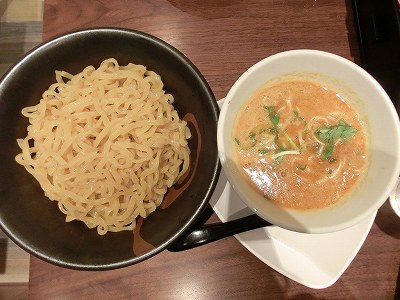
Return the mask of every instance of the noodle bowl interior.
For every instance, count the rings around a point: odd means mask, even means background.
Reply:
[[[268,82],[250,97],[241,108],[236,118],[232,137],[235,159],[242,176],[268,201],[283,207],[301,210],[317,209],[331,206],[343,199],[353,190],[362,179],[367,164],[368,156],[366,126],[353,106],[339,94],[317,81],[300,78],[287,78]]]
[[[97,228],[97,232],[102,235],[110,231],[133,230],[136,225],[136,218],[148,216],[160,205],[168,189],[188,170],[190,152],[187,141],[191,135],[185,121],[180,119],[173,105],[174,97],[164,91],[163,83],[159,75],[143,66],[131,63],[122,67],[115,59],[111,58],[102,62],[97,69],[92,66],[86,67],[81,73],[73,75],[63,71],[56,71],[56,82],[45,91],[37,105],[23,109],[21,114],[30,119],[26,138],[16,140],[22,152],[16,156],[16,161],[23,166],[40,184],[48,198],[58,202],[58,207],[66,216],[66,221],[81,220],[90,228]]]

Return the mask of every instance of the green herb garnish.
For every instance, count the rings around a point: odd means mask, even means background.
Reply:
[[[332,144],[328,144],[326,147],[325,151],[322,153],[321,158],[326,160],[330,158],[331,157],[333,153],[334,145]]]
[[[298,114],[300,113],[296,110],[293,111],[294,117],[295,122],[296,120],[300,120],[305,124],[307,123],[305,119]]]
[[[263,155],[269,152],[269,150],[267,149],[259,149],[258,152],[260,155]]]
[[[257,142],[256,135],[255,133],[251,131],[248,135],[248,139],[251,141],[249,142],[246,141],[242,143],[238,138],[234,138],[235,141],[238,146],[243,150],[247,150],[255,146]]]
[[[275,105],[272,105],[268,106],[264,105],[263,107],[269,112],[267,113],[271,113],[275,111]]]
[[[279,137],[278,126],[280,118],[279,113],[276,112],[276,107],[273,105],[269,106],[265,106],[264,104],[263,108],[267,110],[268,114],[268,116],[272,124],[272,126],[273,127],[269,128],[270,132],[274,134],[275,136],[275,140],[278,140]]]
[[[322,141],[327,144],[334,144],[337,140],[342,139],[346,140],[347,139],[351,138],[355,134],[357,130],[353,127],[348,124],[344,121],[340,120],[338,124],[333,126],[322,127],[318,128],[315,132],[316,136]]]
[[[270,116],[271,123],[272,123],[274,127],[278,127],[277,126],[279,122],[279,115],[278,113],[274,113],[271,115]]]
[[[330,157],[333,155],[334,146],[337,141],[341,139],[346,140],[354,136],[357,130],[342,120],[340,120],[337,125],[322,127],[318,128],[315,132],[316,137],[321,141],[325,143],[326,147],[325,151],[322,153],[321,158],[332,162],[336,160]]]
[[[254,132],[250,132],[248,135],[248,137],[251,141],[253,143],[257,142],[256,141],[256,134]]]

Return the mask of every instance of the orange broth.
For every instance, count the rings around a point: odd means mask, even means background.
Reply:
[[[366,131],[362,122],[353,107],[334,91],[325,87],[318,82],[306,79],[289,79],[266,84],[250,97],[241,109],[236,119],[233,134],[235,159],[243,176],[268,200],[277,205],[289,208],[305,210],[327,207],[346,197],[349,192],[355,188],[362,177],[367,161],[367,146]]]

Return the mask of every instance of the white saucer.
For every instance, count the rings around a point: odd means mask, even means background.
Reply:
[[[376,212],[368,218],[357,225],[341,231],[327,234],[306,234],[289,231],[275,226],[266,227],[235,235],[239,242],[264,263],[289,278],[311,288],[319,289],[328,287],[336,282],[350,264],[360,249],[375,219]],[[252,214],[227,181],[226,175],[222,172],[210,203],[218,217],[224,222]]]
[[[400,177],[397,182],[396,188],[393,191],[390,195],[389,200],[390,198],[390,203],[392,208],[399,218],[400,216]]]
[[[375,213],[357,225],[341,231],[327,234],[306,234],[289,231],[275,226],[266,227],[235,235],[239,242],[264,263],[287,277],[308,287],[318,289],[329,287],[337,281],[350,264],[358,252],[370,230],[376,215]],[[210,203],[218,217],[224,222],[248,215],[253,213],[242,201],[230,185],[222,170],[220,178]],[[223,104],[221,99],[219,105]]]

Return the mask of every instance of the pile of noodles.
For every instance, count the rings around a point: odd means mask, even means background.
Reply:
[[[174,100],[172,95],[165,93],[160,76],[141,65],[129,64],[121,67],[116,60],[111,58],[103,61],[98,69],[88,65],[81,73],[74,75],[64,72],[56,71],[56,82],[45,91],[39,104],[22,109],[22,114],[29,119],[28,133],[26,138],[16,140],[23,153],[16,155],[16,161],[35,177],[50,200],[58,201],[58,207],[66,216],[66,221],[81,220],[90,228],[97,227],[97,231],[101,236],[109,231],[134,230],[137,216],[146,217],[160,205],[166,192],[188,169],[190,151],[187,143],[190,133],[185,121],[181,120],[172,104]]]

